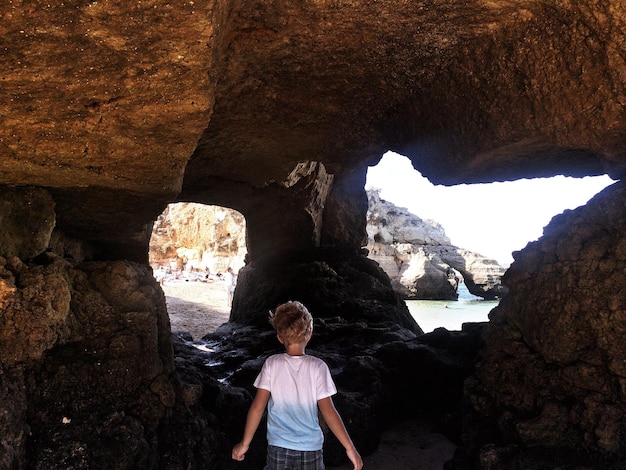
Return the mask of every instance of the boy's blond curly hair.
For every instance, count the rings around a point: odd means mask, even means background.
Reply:
[[[295,301],[289,301],[278,306],[274,312],[270,312],[269,322],[274,328],[286,347],[291,344],[305,341],[305,337],[312,332],[313,326],[313,320],[312,316],[308,310],[301,302]]]

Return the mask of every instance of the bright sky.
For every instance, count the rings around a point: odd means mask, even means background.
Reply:
[[[544,228],[554,216],[568,209],[573,209],[585,204],[589,199],[614,181],[607,176],[576,178],[559,176],[555,177],[486,184],[447,186],[435,186],[413,168],[408,158],[388,151],[377,166],[368,168],[366,189],[375,188],[380,189],[381,198],[408,210],[423,219],[431,219],[441,224],[453,245],[470,250],[497,260],[501,265],[508,266],[513,260],[511,253],[525,247],[527,243],[542,236]]]

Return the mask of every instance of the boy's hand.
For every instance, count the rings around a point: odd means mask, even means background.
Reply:
[[[361,457],[354,447],[353,447],[345,451],[349,459],[353,464],[354,466],[354,470],[361,470],[363,467],[363,462]]]
[[[244,444],[241,441],[240,443],[236,445],[233,449],[232,454],[232,459],[236,460],[237,461],[243,461],[247,452],[249,448],[249,446]]]

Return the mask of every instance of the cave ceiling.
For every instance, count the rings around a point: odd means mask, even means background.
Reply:
[[[416,168],[436,184],[484,182],[560,174],[579,176],[607,173],[618,179],[626,169],[626,8],[621,1],[493,1],[489,0],[389,1],[277,1],[143,0],[137,3],[118,0],[48,2],[11,0],[1,5],[0,184],[10,186],[41,186],[49,189],[57,203],[58,225],[71,236],[87,232],[92,240],[116,234],[142,242],[142,225],[153,221],[169,201],[193,200],[237,207],[237,200],[257,188],[284,181],[300,162],[322,162],[329,173],[340,176],[364,171],[390,149],[408,156]]]

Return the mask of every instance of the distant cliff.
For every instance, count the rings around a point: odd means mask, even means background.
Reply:
[[[492,299],[504,296],[508,290],[499,281],[506,270],[494,260],[485,257],[477,253],[452,245],[442,226],[435,221],[422,219],[405,208],[398,207],[380,198],[378,190],[368,190],[368,199],[367,228],[369,257],[377,262],[391,279],[394,289],[406,299],[431,299],[452,300],[457,298],[458,282],[465,282],[471,293],[486,299]]]
[[[207,267],[211,273],[225,272],[228,267],[238,270],[243,266],[246,253],[245,232],[245,220],[242,214],[234,210],[222,207],[192,203],[178,203],[169,205],[153,224],[149,255],[151,265],[155,268],[177,263],[179,268],[185,259],[185,267],[204,271]]]

